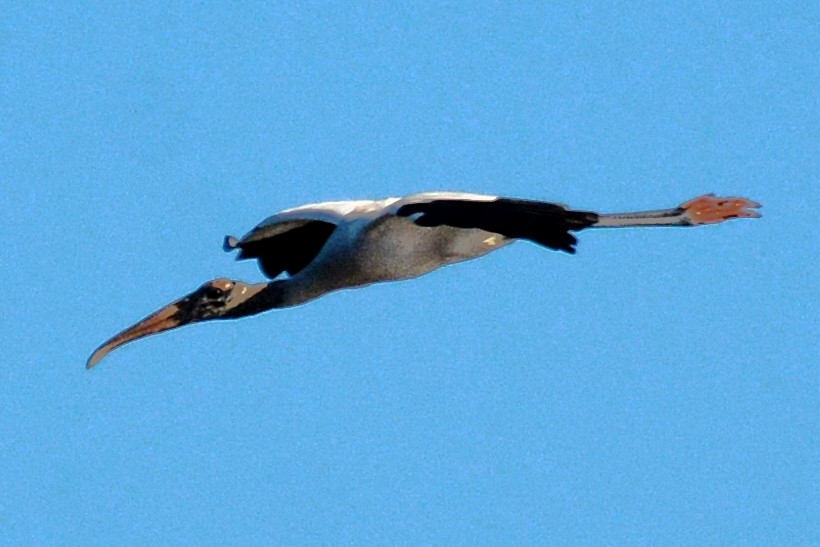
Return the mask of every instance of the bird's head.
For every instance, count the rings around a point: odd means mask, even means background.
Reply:
[[[231,318],[237,316],[237,309],[260,291],[262,287],[228,279],[219,278],[207,282],[188,295],[164,307],[108,340],[93,353],[85,366],[90,369],[111,351],[131,341],[196,322],[217,319]]]

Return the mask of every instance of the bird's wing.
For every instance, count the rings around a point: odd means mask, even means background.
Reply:
[[[395,203],[391,208],[396,216],[409,218],[417,225],[425,227],[450,226],[457,228],[475,228],[494,233],[510,238],[529,240],[548,248],[574,253],[577,240],[570,232],[589,227],[597,221],[598,215],[592,212],[571,210],[562,204],[470,194],[444,193],[429,193],[409,197]]]
[[[398,198],[388,198],[381,200],[354,200],[326,202],[309,204],[287,209],[263,221],[258,227],[262,227],[269,223],[278,222],[283,220],[302,219],[319,220],[336,224],[377,213],[398,200]]]
[[[336,227],[335,223],[319,220],[294,218],[271,222],[270,218],[255,228],[240,240],[229,236],[225,240],[225,250],[230,251],[239,248],[238,260],[258,258],[259,267],[266,276],[272,279],[285,272],[292,276],[301,270],[315,258]]]
[[[267,277],[274,278],[284,272],[292,276],[299,272],[315,258],[337,226],[342,223],[379,215],[386,206],[395,202],[399,198],[389,198],[381,201],[367,200],[338,201],[308,204],[282,211],[264,220],[241,239],[237,239],[231,236],[225,238],[224,248],[227,252],[237,248],[242,249],[237,259],[259,258],[260,268]]]

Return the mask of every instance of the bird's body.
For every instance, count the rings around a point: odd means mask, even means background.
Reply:
[[[285,272],[289,273],[290,285],[304,287],[302,294],[318,295],[337,289],[357,287],[377,282],[401,280],[420,276],[445,265],[478,257],[510,243],[509,238],[477,228],[465,229],[443,225],[433,228],[418,226],[411,217],[396,214],[404,206],[445,200],[470,200],[488,202],[497,198],[473,194],[445,193],[427,193],[402,198],[389,198],[381,200],[316,203],[286,210],[267,218],[240,240],[230,237],[226,238],[225,250],[242,249],[238,258],[258,258],[263,271],[269,278],[275,278]],[[291,267],[278,259],[295,255],[293,247],[315,250],[303,268],[298,263]]]
[[[227,237],[224,246],[226,250],[240,249],[239,259],[257,258],[264,273],[273,280],[285,272],[289,275],[291,303],[298,304],[336,289],[357,287],[378,282],[403,280],[423,275],[443,266],[479,257],[505,246],[521,238],[530,239],[550,248],[573,252],[576,240],[568,231],[591,226],[599,217],[595,213],[570,210],[559,204],[455,192],[429,192],[404,197],[369,201],[323,202],[285,210],[264,220],[241,239]]]
[[[271,309],[298,305],[338,289],[359,287],[378,282],[402,280],[420,276],[443,266],[479,257],[519,240],[528,240],[550,249],[574,253],[577,241],[573,233],[588,228],[660,226],[690,226],[722,222],[727,219],[760,216],[754,209],[760,205],[744,198],[719,198],[709,195],[691,200],[674,209],[605,215],[588,211],[572,210],[562,204],[455,192],[429,192],[398,198],[317,203],[285,210],[264,220],[241,239],[226,236],[224,246],[226,251],[240,250],[239,259],[257,259],[263,273],[273,281],[257,285],[224,279],[214,280],[121,333],[98,348],[86,364],[90,368],[114,348],[138,338],[201,320],[243,317]]]

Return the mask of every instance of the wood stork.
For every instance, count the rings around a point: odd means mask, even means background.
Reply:
[[[86,368],[91,368],[112,350],[130,341],[195,322],[213,319],[233,319],[252,315],[272,309],[298,305],[339,289],[359,287],[374,283],[414,278],[446,265],[479,257],[522,238],[550,249],[575,253],[576,238],[572,233],[589,228],[668,226],[693,226],[718,223],[734,218],[757,218],[759,204],[745,198],[704,195],[671,209],[613,214],[606,214],[570,209],[562,204],[456,192],[432,192],[379,200],[325,202],[288,209],[266,219],[239,240],[231,236],[225,237],[225,251],[240,250],[237,259],[257,259],[262,272],[273,281],[253,284],[222,278],[209,281],[193,292],[156,312],[102,344],[89,358]]]

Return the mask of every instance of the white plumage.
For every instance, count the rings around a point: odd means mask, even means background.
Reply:
[[[245,237],[258,230],[285,220],[302,219],[320,220],[330,222],[337,223],[347,220],[352,221],[386,215],[395,214],[396,209],[402,205],[413,203],[427,203],[437,200],[493,201],[499,198],[495,196],[456,192],[423,192],[404,197],[391,197],[379,200],[359,200],[331,201],[308,204],[286,209],[265,219],[252,230]]]

